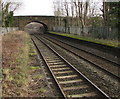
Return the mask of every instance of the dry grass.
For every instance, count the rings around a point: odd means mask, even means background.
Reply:
[[[3,39],[3,65],[3,80],[2,84],[3,88],[3,97],[42,97],[46,96],[51,95],[50,90],[47,85],[45,81],[45,77],[42,71],[42,68],[40,68],[40,64],[39,64],[34,46],[31,40],[30,41],[30,36],[26,33],[22,31],[15,31],[17,32],[10,33],[4,36]]]
[[[4,36],[3,39],[3,76],[4,74],[3,83],[3,97],[10,97],[8,96],[13,97],[11,96],[15,97],[24,96],[27,94],[27,87],[28,83],[27,81],[28,69],[29,71],[28,67],[29,59],[28,53],[29,55],[29,48],[28,44],[29,40],[29,37],[25,32],[19,31],[11,33],[10,33]]]

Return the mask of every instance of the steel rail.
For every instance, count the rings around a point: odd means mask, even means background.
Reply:
[[[53,37],[49,36],[50,37],[46,39],[48,39],[51,38],[62,43],[74,48],[75,48],[84,52],[92,55],[107,61],[119,66],[120,66],[120,63],[119,63],[115,61],[110,60],[106,58],[92,53],[87,51],[74,46],[64,42]],[[46,38],[45,35],[44,37]]]
[[[81,56],[70,50],[58,44],[47,38],[47,40],[48,40],[54,43],[64,49],[72,53],[80,58],[81,58],[86,61],[95,66],[104,71],[110,75],[112,75],[112,76],[120,81],[120,77],[112,73],[99,65]],[[45,37],[44,36],[44,38],[45,38]]]
[[[53,78],[57,85],[60,91],[63,96],[63,98],[67,99],[66,96],[63,91],[61,87],[57,81],[57,80],[50,68],[43,55],[40,51],[37,45],[31,36],[31,39],[37,50],[42,57],[43,60],[47,66],[47,68],[48,68],[50,72],[53,77]]]
[[[109,99],[111,99],[107,94],[98,87],[91,81],[84,75],[79,71],[70,63],[66,60],[59,54],[52,48],[47,44],[40,39],[41,38],[35,37],[38,39],[45,45],[50,49],[57,55],[70,66],[80,75],[88,82],[96,89],[104,96]]]

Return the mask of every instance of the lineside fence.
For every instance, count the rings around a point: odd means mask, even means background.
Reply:
[[[65,30],[65,27],[57,26],[58,27],[54,27],[53,30],[55,32],[67,33],[77,35],[83,36],[87,36],[101,39],[116,39],[117,41],[118,37],[118,28],[112,27],[85,27],[83,31],[84,31],[84,35],[81,31],[82,31],[82,28],[78,27],[67,27]]]
[[[18,27],[8,27],[7,29],[3,27],[0,27],[0,35],[3,34],[9,33],[10,32],[15,31],[19,29]]]

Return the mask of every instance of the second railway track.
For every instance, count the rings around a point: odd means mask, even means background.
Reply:
[[[53,75],[53,77],[58,85],[58,86],[60,90],[63,95],[64,98],[71,97],[87,97],[104,98],[111,98],[106,94],[100,89],[92,82],[85,76],[80,72],[73,66],[61,56],[53,49],[48,45],[43,42],[43,41],[39,39],[34,36],[32,36],[32,39],[35,45],[41,54],[52,75]]]
[[[91,57],[91,54],[84,52],[79,49],[77,49],[68,45],[64,43],[50,38],[43,36],[42,35],[42,39],[46,40],[50,40],[48,41],[51,42],[59,46],[68,51],[69,51],[79,57],[85,60],[86,61],[87,61],[92,64],[104,71],[110,75],[112,76],[110,77],[115,77],[116,80],[117,78],[120,82],[120,76],[119,71],[120,65],[117,64],[113,62],[108,61],[98,57],[95,55],[96,56],[92,55]]]

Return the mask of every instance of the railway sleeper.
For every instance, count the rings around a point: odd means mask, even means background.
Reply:
[[[62,68],[67,66],[63,64],[61,64],[63,65],[59,64],[61,65],[52,65],[49,67],[54,68]]]
[[[97,94],[93,92],[91,92],[89,93],[77,94],[66,95],[68,96],[66,97],[73,98],[85,98],[90,97],[88,98],[97,97]]]
[[[74,75],[63,76],[59,76],[55,78],[59,81],[68,81],[72,80],[79,79],[78,76],[73,74]]]
[[[65,76],[70,75],[74,75],[74,72],[63,73],[59,73],[55,72],[54,75],[57,76]]]
[[[48,62],[50,66],[53,65],[60,65],[65,63],[61,61],[62,62],[51,62],[53,63],[49,62]]]
[[[57,72],[62,71],[70,70],[70,68],[68,67],[64,67],[66,68],[59,68],[55,69],[57,68],[51,70],[54,72],[55,71],[59,71]]]
[[[91,88],[87,87],[89,88],[81,88],[69,90],[64,91],[68,96],[68,94],[71,95],[80,94],[89,93],[93,92]],[[96,92],[96,94],[97,94],[97,93]]]

